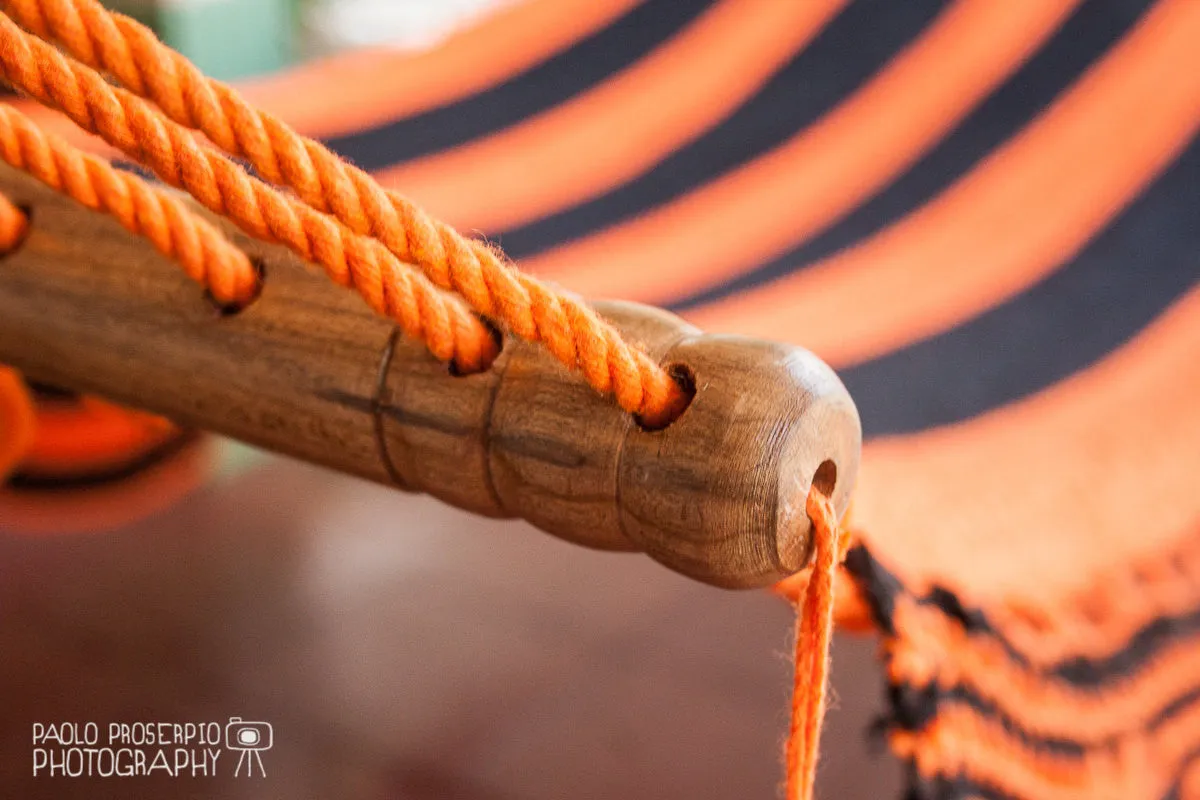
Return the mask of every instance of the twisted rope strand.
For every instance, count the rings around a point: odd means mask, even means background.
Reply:
[[[468,370],[486,366],[495,355],[495,344],[477,319],[436,287],[456,292],[481,313],[506,324],[516,335],[542,343],[567,366],[579,368],[597,391],[615,393],[619,404],[653,426],[666,424],[688,403],[684,393],[665,371],[631,346],[580,301],[518,272],[487,244],[461,236],[396,193],[383,190],[369,176],[267,114],[257,111],[229,87],[207,78],[138,23],[103,9],[95,0],[0,0],[28,31],[56,40],[84,64],[72,61],[47,44],[21,31],[6,14],[0,14],[0,70],[14,85],[153,169],[164,181],[183,188],[212,211],[230,217],[253,236],[288,245],[302,257],[321,263],[336,282],[357,288],[372,308],[394,318],[408,335],[423,338],[435,354]],[[41,133],[15,111],[0,109],[0,156],[91,207],[105,209],[184,261],[192,275],[232,274],[199,263],[208,239],[203,228],[184,228],[190,216],[182,205]],[[788,800],[811,800],[827,689],[828,660],[833,628],[836,570],[848,544],[830,500],[813,486],[805,506],[814,528],[815,558],[798,606],[793,700],[785,756]],[[253,178],[228,159],[199,143],[183,126],[203,132],[218,147],[246,159],[271,182],[293,188],[302,203]],[[28,223],[23,214],[0,196],[0,247],[19,241]],[[28,399],[17,377],[0,367],[0,401]],[[93,68],[106,70],[128,89],[111,88]],[[19,448],[0,456],[0,476],[19,454]],[[428,278],[412,272],[401,261],[416,263]],[[168,120],[139,96],[156,103]]]
[[[185,58],[158,41],[153,32],[130,18],[107,11],[95,0],[3,0],[2,6],[29,31],[54,40],[87,65],[107,71],[131,92],[155,102],[172,121],[200,131],[224,151],[247,159],[267,181],[289,187],[314,208],[331,214],[356,233],[376,237],[400,260],[418,265],[437,286],[459,293],[477,312],[502,323],[523,339],[542,342],[553,355],[570,368],[579,368],[596,391],[614,394],[621,407],[640,416],[651,428],[667,424],[688,404],[684,392],[660,366],[622,340],[619,334],[581,301],[518,271],[486,243],[463,236],[451,227],[432,218],[403,195],[383,189],[367,173],[347,163],[320,144],[295,132],[280,120],[253,107],[230,86],[208,78]]]
[[[372,309],[395,320],[406,335],[423,340],[438,359],[453,362],[466,373],[486,368],[496,354],[496,344],[487,329],[462,304],[398,261],[379,242],[355,234],[341,224],[245,173],[236,163],[200,143],[189,131],[163,118],[152,106],[126,91],[109,85],[96,71],[62,55],[50,45],[20,30],[7,15],[0,14],[0,68],[8,82],[46,105],[59,109],[85,130],[90,131],[144,165],[169,184],[185,189],[207,208],[234,221],[253,237],[283,243],[303,258],[320,263],[336,283],[357,289]]]
[[[248,257],[225,238],[217,228],[191,211],[178,199],[149,185],[136,175],[119,171],[100,159],[82,152],[57,136],[44,132],[23,114],[11,106],[3,105],[0,109],[0,158],[88,208],[113,215],[129,232],[146,237],[162,253],[177,260],[189,276],[207,287],[215,299],[222,304],[239,306],[252,302],[257,290],[258,276]]]

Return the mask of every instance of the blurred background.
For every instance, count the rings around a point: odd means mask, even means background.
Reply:
[[[457,29],[513,0],[292,0],[112,0],[105,5],[133,17],[154,28],[162,40],[184,54],[208,74],[226,80],[271,72],[301,61],[349,48],[378,45],[399,49],[419,50],[433,47]]]
[[[428,498],[409,496],[294,462],[270,459],[249,471],[210,480],[171,508],[131,524],[87,535],[0,535],[0,697],[0,774],[8,796],[30,798],[184,797],[429,799],[774,797],[781,778],[780,754],[790,697],[792,611],[784,601],[762,592],[730,593],[689,582],[639,556],[602,554],[561,543],[520,523],[496,523],[455,511]],[[222,753],[218,778],[31,778],[32,722],[225,721],[233,716],[272,723],[276,742],[262,757],[266,778],[233,777],[235,753]],[[879,743],[869,748],[867,728],[884,706],[872,640],[846,638],[835,645],[836,675],[820,776],[824,796],[897,796],[900,768]]]

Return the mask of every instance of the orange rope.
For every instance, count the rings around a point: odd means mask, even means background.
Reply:
[[[175,258],[192,278],[205,285],[216,302],[230,306],[241,306],[253,301],[260,280],[248,257],[225,238],[219,229],[187,208],[178,198],[154,188],[135,175],[116,170],[108,163],[83,153],[60,138],[44,132],[12,106],[0,105],[0,158],[92,210],[108,212],[130,231],[148,238],[163,254]],[[47,442],[66,435],[75,447],[92,445],[96,431],[92,420],[84,437],[78,430],[67,432],[38,407],[18,372],[0,365],[0,483],[19,465],[24,471],[44,460]],[[0,195],[0,255],[12,252],[22,241],[30,225],[25,212]],[[119,421],[119,429],[147,431],[147,437],[161,439],[165,420],[134,411],[104,404],[109,420]],[[115,450],[125,455],[134,441],[130,437]],[[77,469],[79,459],[74,458],[70,465]],[[83,401],[98,406],[99,401]]]
[[[366,173],[345,162],[316,141],[300,136],[279,120],[253,107],[231,87],[207,77],[185,58],[159,42],[153,32],[130,18],[107,11],[95,0],[4,0],[3,7],[31,32],[55,40],[84,63],[107,71],[131,92],[153,101],[173,121],[201,131],[226,152],[247,159],[266,180],[292,188],[306,203],[337,218],[356,233],[376,237],[401,261],[418,265],[436,285],[459,294],[481,314],[502,323],[523,339],[540,342],[569,368],[579,368],[596,391],[615,394],[618,403],[653,428],[667,424],[688,404],[686,395],[664,369],[628,343],[585,304],[518,271],[486,243],[459,235],[453,228],[429,217],[414,203],[396,192],[385,190]],[[91,87],[81,80],[77,86],[42,51],[35,57],[15,50],[6,57],[6,71],[23,73],[28,80],[38,62],[64,105],[83,113],[80,92],[90,97]],[[158,139],[161,131],[145,126],[125,101],[118,101],[131,118],[126,144],[145,143]],[[182,152],[169,166],[176,170],[194,156]],[[101,99],[105,110],[116,111],[111,98]]]
[[[136,175],[119,171],[100,159],[82,152],[59,137],[42,131],[28,118],[12,106],[0,105],[0,158],[90,209],[109,213],[131,232],[146,237],[162,253],[177,260],[191,278],[207,286],[214,298],[223,305],[241,306],[250,302],[257,292],[258,276],[248,257],[228,241],[215,226],[190,211],[179,199],[152,187]]]
[[[814,486],[810,490],[806,505],[807,513],[812,522],[815,553],[803,599],[798,608],[796,627],[795,668],[790,724],[785,748],[786,800],[808,800],[812,798],[821,729],[825,712],[830,647],[833,633],[835,600],[834,588],[836,572],[849,540],[848,532],[839,530],[836,512],[831,501]]]
[[[496,355],[496,344],[480,322],[444,290],[456,293],[481,314],[504,324],[517,335],[541,343],[568,367],[580,369],[590,384],[653,427],[669,423],[688,403],[684,392],[664,370],[631,345],[580,301],[517,271],[486,243],[464,237],[316,143],[301,136],[276,119],[253,108],[230,87],[208,79],[134,20],[107,12],[94,0],[0,0],[4,7],[36,35],[51,37],[84,64],[71,60],[0,13],[0,69],[9,82],[152,169],[164,181],[187,190],[206,208],[230,218],[254,237],[284,243],[302,257],[320,263],[337,283],[356,288],[374,310],[392,317],[406,334],[423,339],[435,355],[469,372],[486,367]],[[43,134],[13,110],[0,110],[1,157],[92,208],[104,209],[185,263],[191,275],[211,281],[228,278],[224,290],[244,289],[210,235],[176,202]],[[813,523],[815,558],[798,606],[793,701],[785,757],[789,800],[811,799],[825,702],[837,572],[849,535],[840,531],[832,502],[814,487],[807,498],[807,512]],[[17,410],[0,416],[25,426],[17,436],[0,432],[0,444],[21,443],[33,426],[28,394],[16,373],[0,370],[0,398]],[[239,165],[198,141],[188,128],[199,130],[229,154],[247,159],[267,180],[295,190],[296,198],[248,175]],[[0,206],[0,236],[18,243],[27,223],[19,208]],[[0,475],[19,457],[23,445],[0,454]],[[95,69],[105,69],[128,89],[110,86]]]
[[[457,299],[448,296],[400,262],[375,240],[353,234],[348,228],[247,174],[240,166],[197,141],[187,130],[163,118],[153,107],[125,91],[109,86],[96,71],[65,58],[51,46],[19,30],[6,15],[0,14],[0,65],[10,83],[45,104],[63,111],[76,123],[146,165],[167,183],[186,189],[204,206],[229,218],[256,238],[283,243],[303,258],[320,263],[336,283],[354,287],[374,310],[395,320],[407,335],[423,340],[438,359],[452,361],[466,373],[484,369],[495,356],[496,344],[484,327]]]

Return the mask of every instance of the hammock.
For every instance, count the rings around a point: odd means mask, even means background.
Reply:
[[[492,276],[509,268],[493,247],[459,239],[454,230],[483,232],[528,273],[591,297],[619,297],[666,307],[708,332],[745,334],[808,347],[836,369],[858,405],[867,439],[852,512],[843,522],[818,490],[808,496],[817,542],[816,563],[774,587],[799,605],[796,698],[786,760],[789,796],[811,796],[830,622],[879,636],[888,686],[887,741],[907,766],[910,797],[1200,797],[1200,413],[1200,274],[1195,265],[1200,205],[1200,6],[1190,0],[902,3],[649,0],[641,3],[524,0],[422,55],[375,51],[336,57],[255,83],[247,97],[413,201],[397,209],[408,234],[461,246]],[[85,152],[112,157],[125,135],[96,110],[118,102],[139,138],[125,154],[197,194],[174,160],[144,149],[146,130],[159,125],[180,153],[195,129],[295,195],[258,195],[322,230],[364,234],[363,256],[421,264],[425,251],[338,213],[323,190],[273,154],[302,152],[353,184],[353,174],[219,92],[88,0],[4,0],[0,60],[9,83],[109,139],[105,146],[25,99],[0,113],[4,159],[148,238],[227,307],[252,303],[263,280],[243,251],[179,199]],[[423,323],[447,286],[504,328],[535,339],[552,324],[522,324],[533,306],[516,310],[436,264],[405,279],[423,311],[419,319],[338,264],[322,263],[330,275],[465,372],[487,365],[492,338],[462,306],[447,302],[441,328]],[[631,348],[621,370],[575,358],[565,337],[543,344],[652,427],[680,414],[680,384]],[[24,383],[3,373],[0,449],[20,481],[77,463],[78,453],[55,459],[49,399],[33,414]],[[177,435],[170,425],[92,404],[89,417],[122,427],[97,470],[159,450]],[[9,204],[0,219],[12,248],[39,222]],[[620,345],[598,317],[575,317],[585,340]],[[250,186],[198,145],[194,156],[245,191]],[[130,97],[115,93],[91,66],[111,75]],[[56,168],[28,155],[54,151]],[[530,293],[546,284],[514,277]]]

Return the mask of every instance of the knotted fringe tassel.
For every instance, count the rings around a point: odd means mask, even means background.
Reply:
[[[809,493],[806,505],[807,513],[813,524],[815,554],[808,582],[797,610],[795,645],[795,670],[790,725],[785,750],[786,800],[812,800],[820,736],[826,702],[829,656],[834,620],[834,586],[837,568],[845,552],[849,537],[848,533],[839,530],[837,516],[831,501],[814,486]]]

